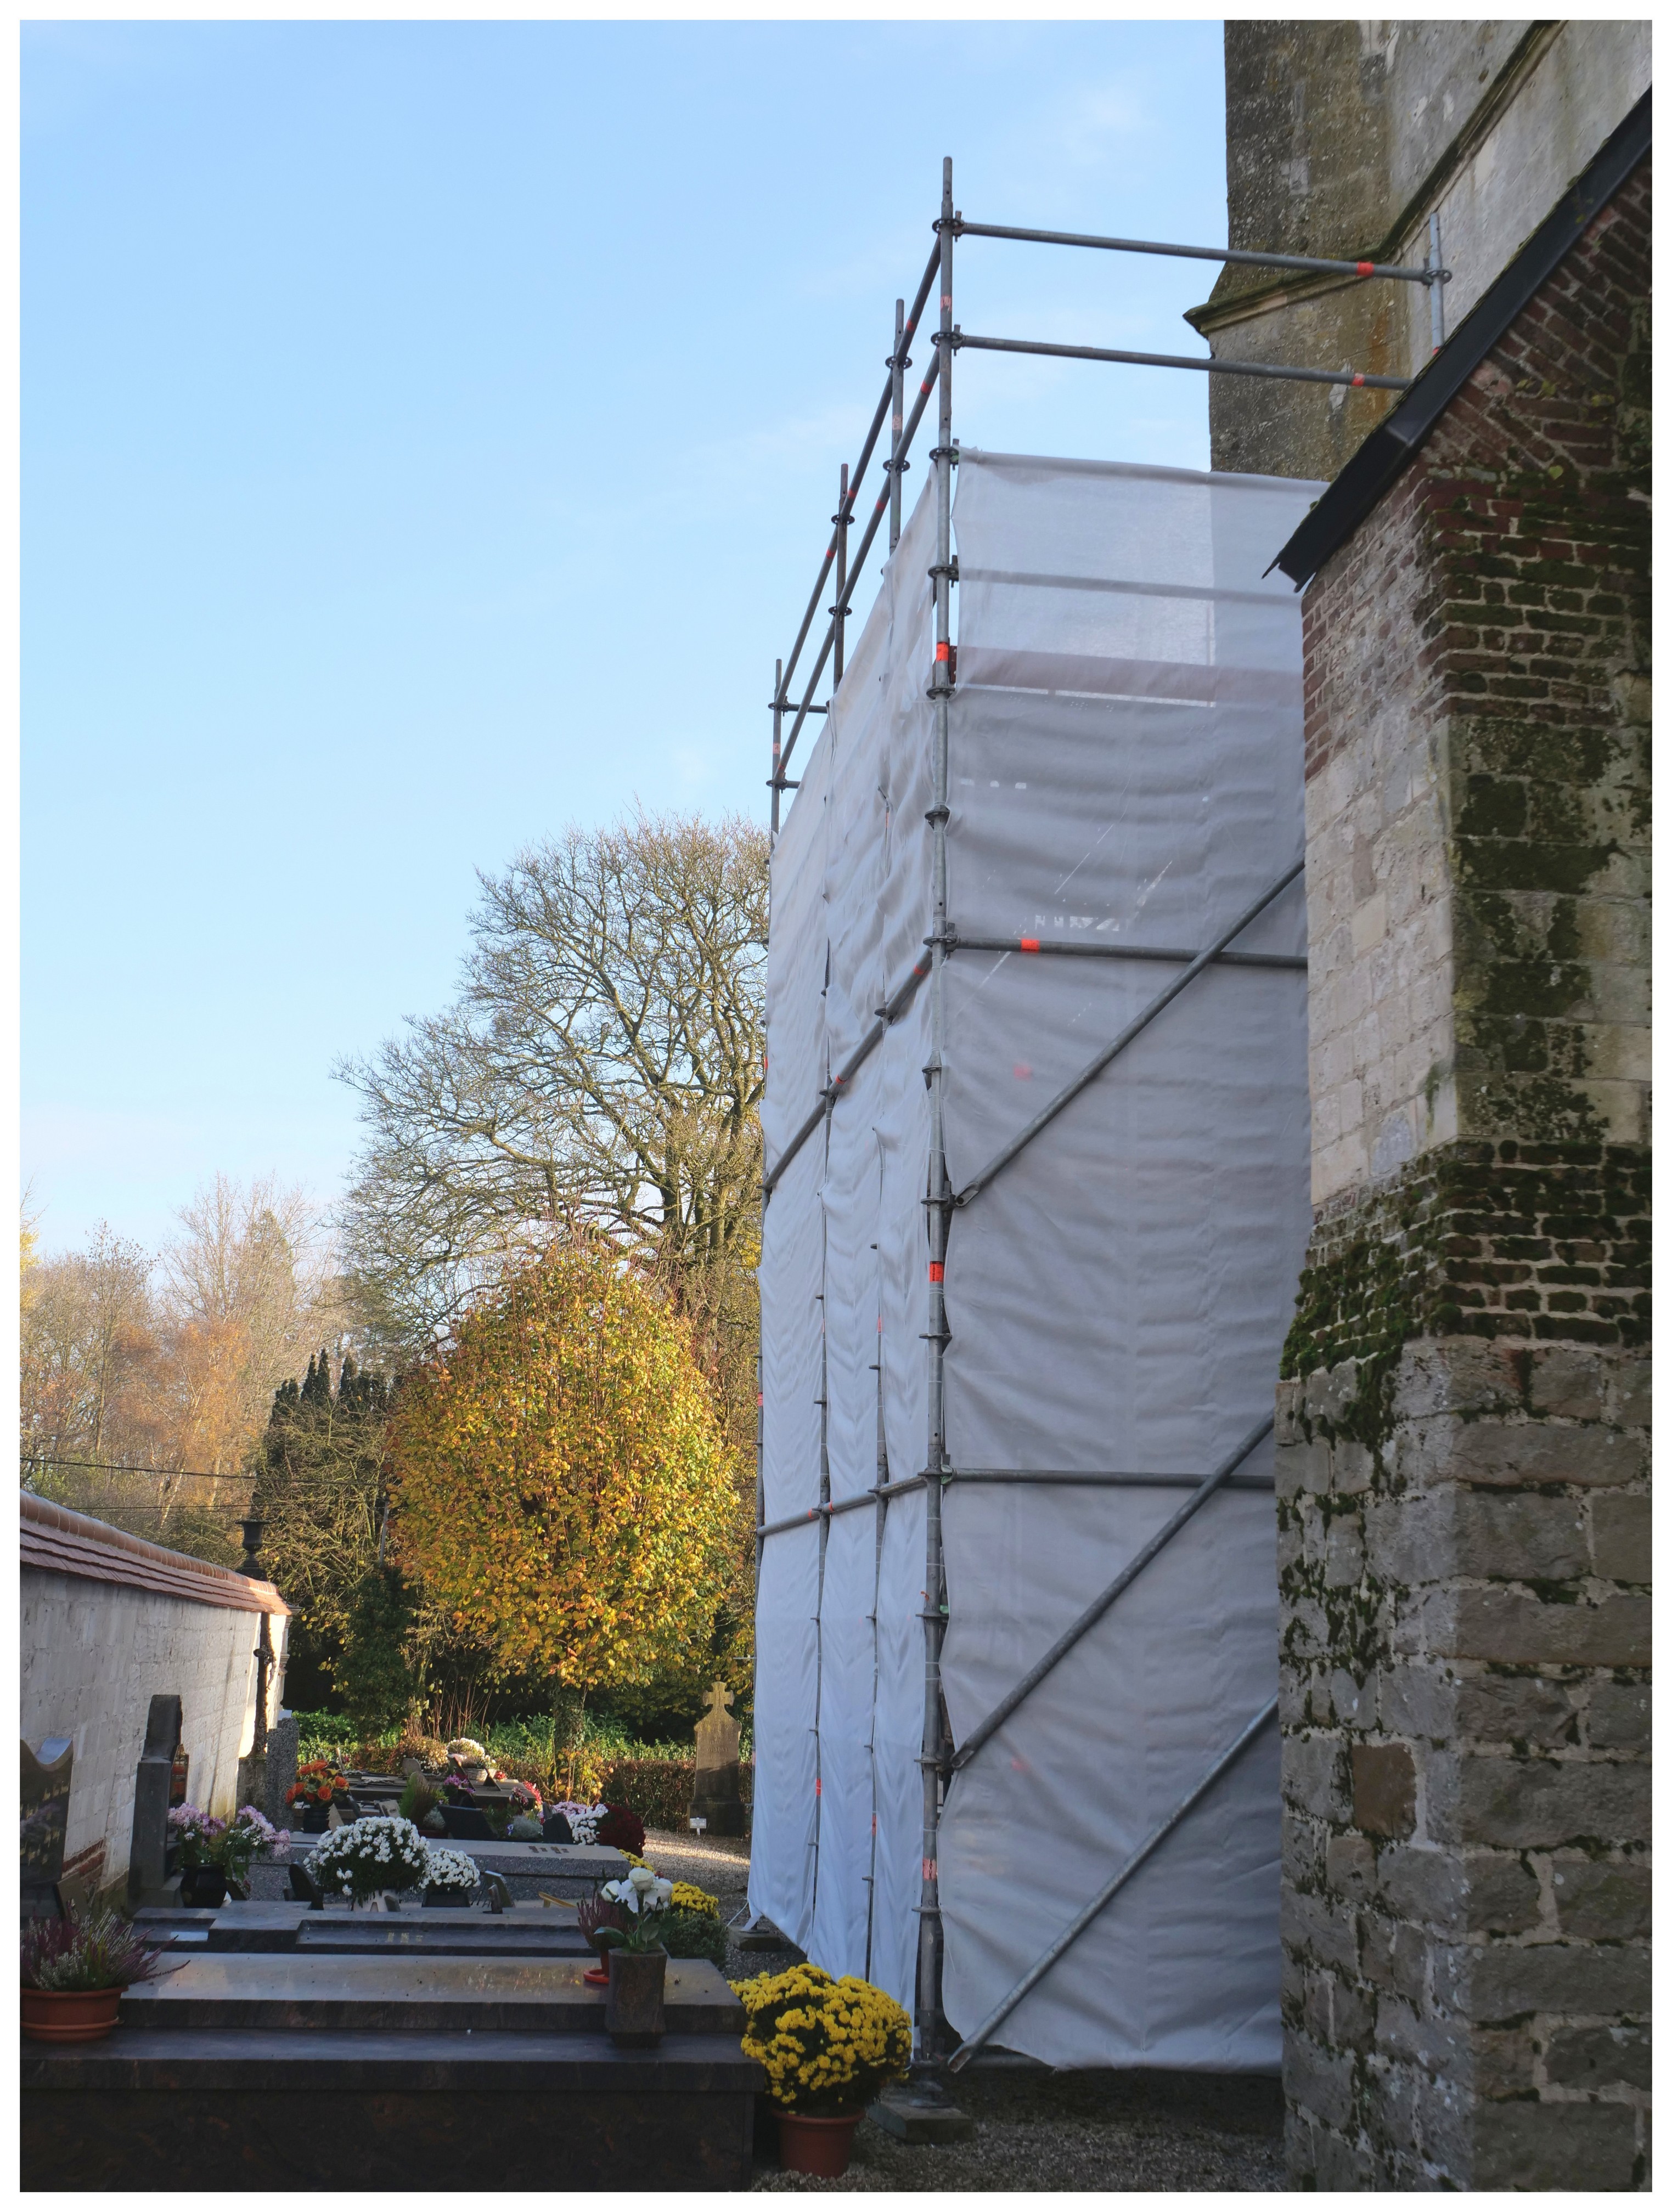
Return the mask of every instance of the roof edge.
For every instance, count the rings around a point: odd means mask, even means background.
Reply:
[[[155,1588],[160,1577],[181,1595],[189,1595],[193,1583],[205,1585],[201,1596],[215,1606],[289,1617],[290,1610],[273,1583],[233,1569],[181,1553],[26,1491],[19,1492],[25,1545],[38,1555],[24,1563],[48,1568],[47,1553],[52,1554],[49,1570],[105,1580],[135,1581],[138,1587]],[[68,1540],[61,1547],[52,1542],[53,1537]]]
[[[1446,408],[1517,315],[1647,155],[1651,147],[1651,88],[1638,102],[1437,354],[1424,367],[1398,404],[1371,432],[1277,556],[1274,565],[1302,588],[1363,521],[1420,448]]]

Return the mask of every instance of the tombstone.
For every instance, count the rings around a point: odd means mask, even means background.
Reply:
[[[708,1705],[697,1723],[696,1732],[696,1770],[690,1814],[707,1821],[707,1832],[717,1837],[739,1837],[745,1832],[745,1814],[739,1790],[739,1724],[730,1711],[732,1693],[723,1682],[716,1681],[710,1691]]]
[[[299,1724],[294,1713],[283,1707],[268,1735],[265,1771],[265,1796],[261,1809],[276,1826],[289,1827],[293,1819],[292,1808],[285,1802],[285,1793],[295,1782],[299,1753]]]
[[[132,1835],[128,1875],[128,1899],[131,1907],[149,1902],[162,1891],[166,1881],[168,1844],[167,1814],[172,1802],[183,1802],[187,1771],[184,1764],[181,1742],[182,1706],[178,1696],[154,1696],[150,1701],[144,1745],[137,1769]],[[173,1797],[178,1771],[180,1798]]]
[[[20,1808],[22,1911],[27,1917],[60,1917],[63,1903],[58,1887],[62,1875],[73,1761],[73,1740],[69,1738],[45,1739],[37,1753],[26,1741],[21,1741]]]

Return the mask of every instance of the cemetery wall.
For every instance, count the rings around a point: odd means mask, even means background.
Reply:
[[[87,1890],[108,1892],[125,1883],[133,1823],[136,1774],[153,1696],[179,1696],[192,1801],[222,1816],[235,1809],[240,1758],[250,1750],[255,1731],[258,1616],[265,1612],[279,1662],[270,1681],[269,1723],[278,1716],[288,1610],[271,1584],[173,1552],[26,1494],[21,1498],[21,1734],[33,1746],[51,1736],[70,1737],[75,1751],[65,1847],[65,1874]]]
[[[1646,2186],[1649,1994],[1648,924],[1647,339],[1649,171],[1645,162],[1503,334],[1401,476],[1320,571],[1306,596],[1309,941],[1316,1222],[1279,1393],[1278,1501],[1282,1638],[1285,2064],[1292,2180],[1301,2188],[1628,2188]]]

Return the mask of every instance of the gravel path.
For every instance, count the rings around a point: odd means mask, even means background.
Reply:
[[[754,2190],[761,2191],[1284,2191],[1280,2093],[1275,2079],[1099,2071],[1054,2073],[1043,2068],[979,2065],[949,2086],[957,2105],[975,2120],[975,2134],[962,2143],[939,2147],[904,2145],[867,2119],[860,2122],[848,2174],[832,2181],[785,2172],[778,2166],[770,2115],[757,2126]],[[745,1839],[714,1839],[652,1831],[644,1854],[668,1879],[692,1881],[718,1898],[724,1921],[745,1918],[750,1848]],[[733,1939],[727,1972],[731,1980],[781,1971],[802,1955],[792,1948],[744,1952]],[[256,1867],[255,1894],[283,1893],[283,1869]],[[516,1877],[508,1885],[519,1897],[538,1896],[540,1879]]]

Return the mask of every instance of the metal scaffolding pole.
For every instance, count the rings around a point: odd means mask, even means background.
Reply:
[[[843,672],[846,618],[851,611],[846,602],[848,582],[847,541],[850,506],[848,464],[841,466],[838,508],[833,520],[836,525],[836,601],[830,610],[833,632],[832,696],[840,686]]]
[[[896,299],[894,347],[889,360],[892,392],[891,454],[887,466],[890,476],[890,524],[889,549],[891,556],[898,544],[902,525],[902,475],[909,464],[903,459],[902,441],[904,371],[910,365],[906,352],[903,299]]]
[[[1405,392],[1409,386],[1409,380],[1356,372],[1350,368],[1335,371],[1228,360],[1216,356],[1185,356],[970,335],[957,332],[951,342],[955,348],[1190,370],[1213,374]]]

